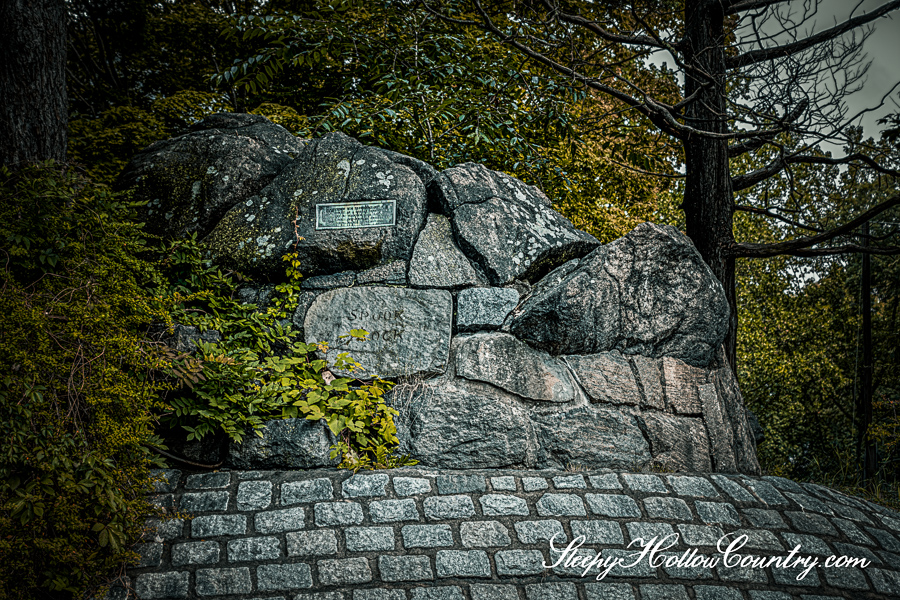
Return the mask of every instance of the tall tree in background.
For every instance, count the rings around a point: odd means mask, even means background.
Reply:
[[[64,161],[66,157],[68,112],[65,71],[66,61],[66,10],[63,0],[4,0],[0,5],[0,104],[0,164],[14,166],[50,159]]]
[[[484,30],[539,64],[552,69],[572,86],[588,89],[615,99],[622,119],[643,119],[652,129],[676,138],[683,148],[686,174],[683,206],[687,233],[726,290],[733,315],[725,345],[734,367],[737,320],[734,259],[783,255],[811,256],[855,252],[884,253],[898,251],[875,244],[865,247],[849,238],[860,225],[900,202],[900,195],[863,209],[861,214],[838,223],[808,207],[788,208],[789,198],[769,198],[759,205],[737,205],[734,193],[756,185],[799,164],[857,164],[888,171],[860,152],[837,158],[815,151],[819,143],[841,141],[852,118],[842,99],[860,86],[867,67],[860,43],[869,33],[868,24],[900,8],[900,0],[893,0],[866,14],[850,14],[842,23],[810,34],[820,2],[781,0],[694,0],[685,2],[639,0],[604,3],[551,0],[516,0],[483,4],[478,0],[421,0],[426,10],[457,26]],[[671,61],[684,82],[679,96],[673,100],[660,96],[628,76],[626,65],[644,62],[658,52]],[[738,242],[733,235],[734,212],[745,211],[780,221],[788,239],[768,243]],[[741,172],[732,167],[734,159],[764,150],[775,150],[770,162],[751,172]],[[607,48],[616,48],[620,60],[609,62]],[[585,37],[592,46],[584,48]]]

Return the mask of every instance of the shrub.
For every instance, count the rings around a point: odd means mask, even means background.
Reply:
[[[0,168],[0,231],[2,270],[0,297],[0,425],[3,441],[0,456],[0,598],[81,597],[103,585],[104,578],[135,556],[126,549],[140,534],[146,516],[153,512],[145,498],[152,458],[143,444],[155,442],[153,412],[160,390],[149,374],[161,365],[142,334],[146,323],[162,318],[161,303],[144,289],[155,276],[154,266],[139,257],[147,249],[140,228],[132,222],[132,204],[73,174],[46,163],[14,173]]]

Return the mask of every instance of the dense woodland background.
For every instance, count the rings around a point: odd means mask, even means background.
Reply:
[[[13,481],[2,493],[3,509],[0,570],[11,579],[29,568],[18,554],[22,527],[56,510],[47,496],[88,498],[105,488],[138,490],[119,503],[106,503],[80,533],[81,559],[58,559],[69,566],[104,559],[100,570],[114,571],[135,535],[134,517],[149,509],[139,503],[141,478],[146,476],[156,417],[172,407],[159,402],[159,383],[145,373],[161,369],[160,357],[148,353],[106,364],[97,393],[85,392],[84,348],[106,348],[106,357],[141,347],[140,324],[188,317],[191,308],[215,312],[205,288],[228,294],[238,282],[202,263],[195,245],[156,245],[135,227],[126,201],[107,192],[128,160],[151,142],[177,135],[210,113],[236,111],[263,114],[302,138],[339,130],[367,143],[415,156],[441,169],[473,160],[542,188],[574,225],[609,243],[644,220],[686,228],[685,147],[679,128],[667,131],[658,114],[604,92],[593,81],[642,97],[676,108],[683,99],[684,65],[660,66],[621,41],[575,25],[564,34],[547,27],[542,38],[522,36],[554,61],[534,57],[483,26],[488,16],[463,3],[353,2],[150,0],[74,0],[67,2],[68,172],[45,166],[22,173],[3,168],[5,270],[3,292],[4,422],[31,422],[28,431],[5,424],[4,439],[11,441],[0,476]],[[735,259],[736,366],[745,400],[766,431],[758,455],[766,473],[867,491],[889,502],[900,502],[900,258],[891,248],[900,224],[900,210],[890,206],[862,225],[816,247],[846,250]],[[787,161],[734,193],[733,237],[737,244],[776,243],[830,231],[898,194],[900,116],[887,117],[877,137],[826,119],[791,128],[787,99],[779,107],[765,106],[742,114],[747,124],[782,123],[766,137],[734,141],[747,147],[729,161],[732,179],[762,171],[785,157],[807,156],[815,159]],[[63,318],[74,327],[68,347],[40,298],[58,300],[74,286],[42,289],[48,281],[97,277],[56,265],[97,263],[108,281],[103,312],[88,302]],[[679,2],[655,2],[653,11],[632,10],[632,3],[610,3],[596,10],[605,32],[657,30],[672,33],[688,27]],[[48,567],[29,582],[38,596],[55,587],[65,594],[97,584],[96,574],[77,578]],[[774,69],[719,81],[736,98],[755,98],[785,75]],[[864,296],[870,296],[872,425],[862,440],[861,396],[867,355],[863,323]],[[42,420],[26,410],[57,387],[67,399]],[[194,379],[204,366],[169,358],[169,378]],[[866,444],[874,448],[877,472],[863,481],[860,455]],[[510,5],[523,14],[505,25],[538,27],[527,2]],[[29,542],[50,553],[68,549],[67,535]],[[799,77],[810,61],[828,62],[826,54],[797,57],[791,77]],[[833,160],[822,141],[838,141],[853,160]],[[863,255],[853,250],[885,248],[869,257],[869,294],[864,294]],[[119,329],[103,330],[112,346],[89,332],[126,313]],[[38,349],[21,341],[41,326],[51,332]],[[70,399],[79,393],[68,361],[80,367],[84,407]],[[48,381],[48,362],[28,357],[53,355],[67,352]],[[735,41],[737,21],[721,18],[727,40]],[[844,53],[842,68],[859,69],[858,54]],[[800,108],[821,100],[813,87],[808,98],[792,100]],[[92,228],[115,233],[86,240],[77,236]],[[832,100],[861,80],[850,78],[844,88],[829,91]],[[123,461],[131,466],[127,483],[117,478]],[[762,14],[774,3],[745,1]],[[72,462],[72,447],[94,458]],[[135,423],[139,433],[122,431],[123,423]],[[52,449],[47,439],[69,440]],[[77,474],[58,479],[59,469]],[[651,47],[663,41],[642,37]],[[809,136],[827,129],[836,135]]]

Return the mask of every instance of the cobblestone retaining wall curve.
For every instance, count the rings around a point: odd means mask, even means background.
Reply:
[[[128,587],[142,600],[173,598],[217,598],[282,600],[820,600],[824,598],[900,598],[900,513],[822,487],[771,477],[639,473],[493,470],[457,471],[408,468],[354,474],[337,470],[182,473],[176,470],[160,471],[154,501],[180,517],[151,522],[146,542],[137,547],[142,561],[128,573]],[[674,540],[678,543],[663,553],[637,559],[649,538]],[[790,569],[781,562],[755,569],[751,557],[789,557]],[[723,546],[745,534],[747,543],[726,557],[716,549],[719,542]],[[855,561],[849,566],[833,566],[840,556]],[[559,552],[581,542],[576,553]],[[597,580],[605,563],[610,573]],[[110,595],[127,596],[123,588]],[[594,562],[586,577],[583,567]]]

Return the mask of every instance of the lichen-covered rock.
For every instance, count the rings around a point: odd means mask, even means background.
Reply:
[[[587,233],[575,229],[567,219],[550,208],[550,202],[541,191],[505,174],[489,170],[480,164],[466,163],[441,172],[430,184],[429,193],[438,200],[443,210],[451,219],[456,240],[466,255],[477,263],[487,275],[492,285],[505,285],[517,279],[534,281],[567,260],[583,256],[598,246],[599,242]]]
[[[651,461],[650,447],[635,419],[631,414],[604,406],[579,407],[566,412],[547,415],[534,415],[533,419],[537,430],[540,447],[538,466],[542,468],[562,468],[571,467],[629,469],[638,470]]]
[[[394,377],[443,373],[448,363],[452,321],[452,297],[446,290],[418,290],[372,286],[329,290],[319,295],[306,312],[304,323],[306,343],[328,342],[327,359],[331,365],[339,353],[347,352],[365,368],[364,373],[354,373],[358,377]],[[366,341],[346,337],[353,329],[361,329],[369,333]],[[334,374],[347,372],[333,369]]]
[[[237,203],[257,193],[267,185],[300,153],[306,142],[292,135],[282,127],[261,116],[228,113],[208,117],[192,127],[187,134],[154,143],[136,155],[125,168],[116,185],[117,189],[135,188],[135,200],[149,202],[143,209],[148,232],[169,237],[184,237],[196,232],[200,238],[209,233],[221,217]]]
[[[499,333],[480,333],[458,339],[459,343],[455,352],[456,375],[472,380],[489,383],[521,397],[537,401],[561,403],[574,401],[577,396],[577,387],[563,362],[544,353],[534,350],[511,335]]]
[[[400,413],[396,420],[400,442],[399,451],[410,455],[424,465],[460,469],[511,466],[525,467],[535,465],[537,443],[534,430],[526,410],[514,399],[485,386],[461,380],[449,381],[441,380],[433,383],[403,386],[392,391],[392,404]]]
[[[233,468],[244,469],[305,469],[331,466],[335,466],[341,461],[329,458],[331,445],[336,442],[324,422],[316,422],[298,418],[267,421],[262,431],[262,437],[252,433],[244,437],[242,443],[231,442],[229,446],[228,462]]]
[[[425,220],[426,200],[424,183],[413,169],[392,159],[396,155],[365,145],[341,133],[333,133],[308,143],[293,162],[282,171],[267,187],[229,211],[205,239],[215,257],[224,264],[255,276],[278,280],[284,272],[282,257],[289,252],[297,252],[304,274],[310,276],[350,270],[359,271],[398,260],[406,261],[410,259],[415,239]],[[350,222],[321,215],[345,215],[354,212],[359,219]]]
[[[520,293],[514,288],[479,287],[461,290],[457,296],[457,315],[456,326],[459,331],[496,330],[501,326],[509,313],[516,307],[520,299]]]
[[[486,280],[478,274],[464,254],[459,249],[454,242],[450,223],[445,216],[433,213],[428,215],[427,222],[416,243],[410,264],[409,275],[410,284],[415,287],[448,289],[487,284]]]
[[[504,330],[527,342],[552,354],[589,354],[617,350],[625,354],[640,354],[650,357],[671,356],[692,365],[705,367],[711,362],[727,331],[729,310],[723,289],[688,238],[672,227],[644,223],[619,240],[599,248],[575,264],[561,267],[563,274],[552,273],[508,317]]]

